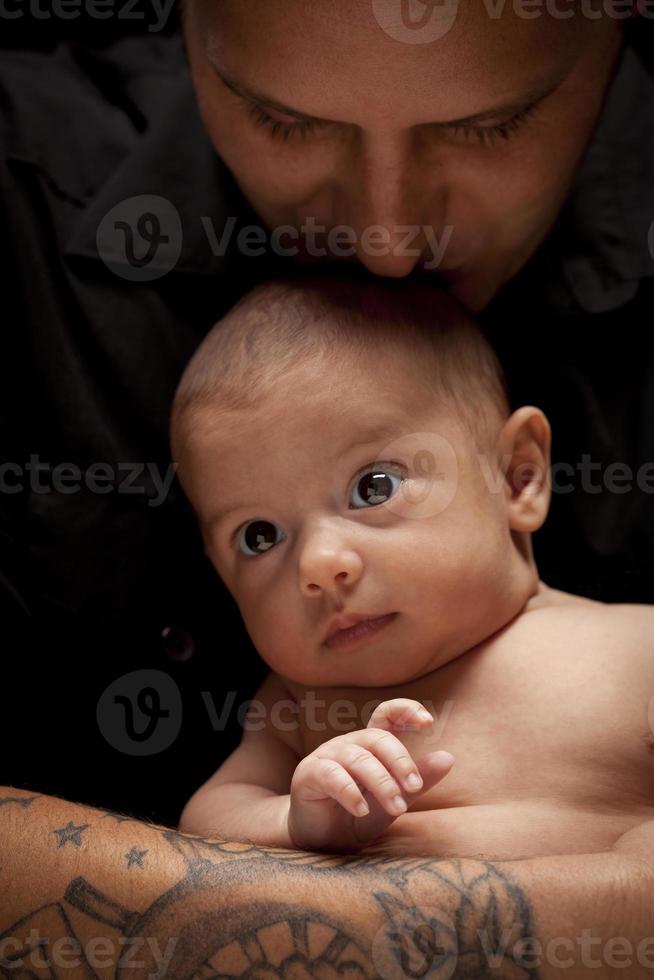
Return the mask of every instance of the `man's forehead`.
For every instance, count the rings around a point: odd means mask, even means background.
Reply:
[[[550,17],[544,0],[540,18],[516,16],[512,4],[482,3],[478,0],[461,0],[453,29],[436,44],[401,44],[382,28],[369,0],[355,3],[351,0],[308,5],[301,0],[256,1],[256,14],[237,0],[221,4],[220,20],[215,13],[206,39],[213,65],[241,85],[313,117],[364,125],[376,119],[394,118],[410,124],[445,122],[492,108],[509,98],[526,99],[535,88],[547,89],[567,74],[579,56],[589,21],[578,14],[569,20]],[[323,78],[337,79],[339,84],[323,85]],[[399,2],[387,0],[398,16]],[[569,0],[558,0],[565,5],[575,7]]]

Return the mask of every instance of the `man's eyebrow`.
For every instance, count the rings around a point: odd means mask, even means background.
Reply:
[[[503,118],[507,120],[519,113],[535,106],[552,94],[559,88],[566,76],[562,76],[554,82],[550,82],[544,87],[533,89],[519,100],[513,100],[482,111],[478,113],[445,122],[424,124],[440,128],[458,128],[464,126],[472,126],[495,119]]]
[[[327,123],[336,121],[306,114],[275,100],[264,94],[248,88],[218,69],[209,56],[209,61],[215,73],[226,86],[237,95],[265,108],[272,109],[286,115],[290,115],[299,121]]]
[[[465,126],[472,126],[495,119],[509,119],[522,111],[535,106],[556,91],[567,76],[567,73],[553,81],[531,90],[518,100],[514,99],[470,115],[446,121],[421,123],[416,125],[445,129],[459,128]],[[304,122],[329,123],[338,125],[340,121],[303,113],[262,93],[247,87],[219,69],[209,56],[209,61],[218,78],[235,94],[264,108],[269,108]]]

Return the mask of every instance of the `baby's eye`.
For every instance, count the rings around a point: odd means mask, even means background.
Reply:
[[[248,556],[261,555],[271,548],[280,541],[285,539],[284,533],[275,525],[270,522],[261,520],[255,520],[243,526],[238,533],[238,544],[242,553]]]
[[[378,467],[369,469],[357,478],[350,499],[352,508],[359,508],[378,505],[384,503],[396,493],[404,479],[404,474],[396,464],[383,464]]]

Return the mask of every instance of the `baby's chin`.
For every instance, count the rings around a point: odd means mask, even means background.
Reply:
[[[290,686],[305,691],[330,688],[335,690],[396,688],[425,677],[457,655],[459,651],[453,653],[450,647],[440,651],[437,644],[432,644],[426,649],[413,649],[408,656],[406,643],[378,644],[371,642],[362,647],[350,650],[337,650],[323,648],[312,666],[304,663],[301,670],[290,669],[279,673]]]
[[[280,639],[271,648],[268,634],[268,656],[265,644],[258,648],[263,659],[291,684],[304,688],[382,688],[408,684],[421,679],[490,641],[522,612],[531,595],[537,591],[529,573],[504,588],[492,583],[486,588],[476,590],[474,603],[452,600],[456,607],[448,617],[447,602],[438,610],[433,605],[423,613],[415,610],[393,611],[392,617],[379,629],[363,635],[343,636],[336,643],[327,645],[322,638],[310,637],[298,644]]]

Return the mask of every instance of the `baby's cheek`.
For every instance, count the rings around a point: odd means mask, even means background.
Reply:
[[[406,573],[416,597],[428,608],[449,619],[466,610],[468,615],[475,609],[484,595],[495,593],[498,576],[501,577],[501,566],[496,549],[477,536],[461,538],[445,533],[422,542],[413,554],[413,571]]]
[[[247,609],[241,608],[241,612],[251,638],[264,660],[278,662],[289,656],[289,652],[297,643],[299,625],[294,623],[292,613],[287,602],[273,594],[267,597],[262,596],[247,605]]]

